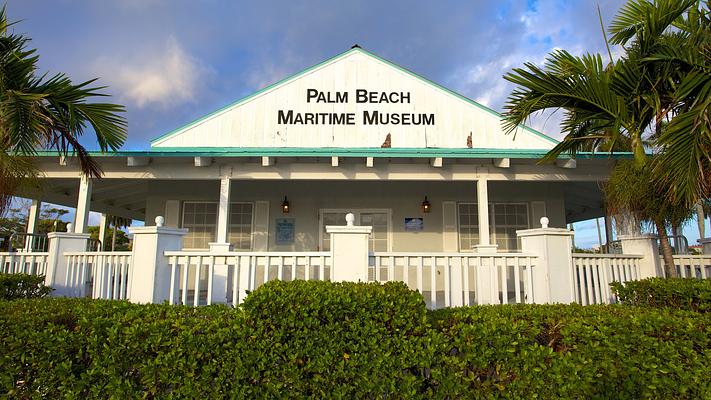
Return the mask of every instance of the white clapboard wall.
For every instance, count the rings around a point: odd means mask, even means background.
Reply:
[[[197,147],[269,147],[328,148],[381,147],[387,135],[391,134],[391,148],[467,148],[467,139],[470,134],[473,148],[490,149],[548,149],[554,146],[554,141],[531,130],[519,128],[516,134],[504,134],[498,114],[361,49],[355,48],[325,62],[269,87],[214,113],[153,141],[152,148]],[[278,123],[279,110],[296,113],[354,113],[354,125]],[[420,125],[386,124],[364,124],[364,111],[385,114],[424,114],[431,122],[433,114],[434,124]],[[355,94],[357,89],[388,93],[393,92],[409,94],[409,103],[357,103]],[[308,89],[313,89],[335,100],[337,92],[348,92],[348,101],[336,103],[307,102]]]

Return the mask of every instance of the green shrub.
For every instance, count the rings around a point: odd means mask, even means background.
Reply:
[[[661,307],[702,312],[711,312],[711,280],[706,279],[664,278],[649,278],[644,280],[634,281],[629,281],[623,284],[616,282],[611,283],[612,290],[623,304],[654,307]]]
[[[701,399],[711,398],[708,376],[711,372],[711,320],[706,314],[617,306],[543,305],[517,305],[513,306],[481,306],[434,312],[431,318],[435,334],[440,335],[438,356],[432,363],[432,375],[437,384],[437,396],[456,398],[467,392],[471,397],[568,399],[575,398],[628,399],[648,398]]]
[[[225,306],[191,307],[161,305],[136,305],[125,302],[82,299],[47,298],[36,300],[22,300],[0,303],[0,377],[1,393],[6,393],[12,398],[61,398],[124,399],[141,397],[222,398],[234,388],[234,378],[247,374],[240,361],[246,341],[243,313]]]
[[[250,366],[252,379],[260,385],[249,395],[257,397],[277,397],[289,392],[293,397],[339,398],[369,398],[414,395],[428,390],[422,379],[422,370],[428,361],[426,347],[426,307],[421,295],[408,289],[404,283],[336,283],[312,281],[270,281],[247,297],[243,306],[251,330],[248,361],[258,363]]]
[[[52,291],[51,288],[44,285],[45,276],[39,276],[23,274],[0,274],[0,300],[6,300],[23,299],[44,297]]]
[[[125,302],[50,298],[0,302],[0,394],[12,398],[375,398],[595,398],[606,399],[661,398],[711,399],[711,313],[623,306],[532,305],[472,307],[426,312],[421,296],[399,284],[338,284],[296,281],[268,283],[249,295],[242,310],[224,306],[192,307],[161,305],[136,305]]]

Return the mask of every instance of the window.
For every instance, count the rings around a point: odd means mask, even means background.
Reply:
[[[491,242],[498,245],[498,250],[503,251],[515,251],[520,249],[520,243],[515,230],[528,229],[528,207],[526,203],[489,203],[489,218]],[[458,218],[459,240],[460,250],[465,251],[470,250],[479,243],[478,220],[478,208],[476,203],[458,203]]]
[[[330,251],[330,235],[326,231],[326,225],[345,225],[345,216],[348,212],[352,212],[355,216],[354,225],[372,226],[373,230],[369,238],[369,250],[372,252],[384,252],[389,251],[390,239],[390,210],[320,210],[321,237],[322,251]]]
[[[203,202],[184,202],[183,209],[183,220],[182,227],[188,229],[188,233],[183,238],[184,248],[197,249],[208,248],[210,242],[214,242],[215,238],[217,215],[217,203]]]
[[[251,250],[252,246],[253,206],[251,203],[232,203],[230,206],[230,211],[228,237],[228,241],[233,245],[235,250]]]
[[[477,204],[473,203],[460,203],[458,206],[459,232],[460,250],[467,251],[465,250],[470,250],[479,243],[478,214]]]
[[[490,205],[490,214],[493,207],[493,216],[491,224],[492,230],[492,242],[497,244],[499,249],[506,251],[520,250],[520,242],[516,234],[516,230],[524,229],[528,229],[528,208],[526,204],[517,203],[513,204],[494,204]]]
[[[208,249],[210,243],[216,240],[218,202],[212,202],[184,201],[183,206],[183,220],[182,227],[188,229],[188,233],[184,237],[184,248],[191,249]],[[251,250],[253,204],[249,203],[231,203],[228,224],[228,239],[236,250]]]

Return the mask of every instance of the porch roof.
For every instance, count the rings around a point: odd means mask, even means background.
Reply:
[[[493,149],[471,148],[339,148],[332,147],[316,148],[272,147],[229,147],[225,148],[197,147],[181,147],[169,148],[165,147],[148,150],[130,150],[110,152],[91,151],[90,155],[96,157],[258,157],[262,156],[275,157],[324,157],[328,156],[349,157],[406,158],[430,158],[434,157],[472,159],[499,158],[536,159],[541,158],[550,150],[544,149]],[[633,156],[631,152],[578,152],[575,158],[584,159],[627,159]],[[39,151],[36,156],[43,157],[56,157],[56,152],[50,151]],[[560,155],[558,159],[571,159],[570,155]]]

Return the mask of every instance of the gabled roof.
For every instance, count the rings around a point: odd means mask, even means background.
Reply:
[[[170,144],[170,140],[193,129],[202,124],[220,117],[260,97],[285,86],[313,72],[342,60],[354,54],[362,54],[399,71],[436,90],[460,100],[500,120],[501,114],[481,104],[411,71],[361,48],[356,45],[348,50],[300,72],[279,81],[207,115],[152,140],[151,145],[153,151],[161,151],[161,147],[183,147]],[[522,133],[536,136],[546,144],[545,148],[552,148],[558,141],[534,129],[521,124],[518,134]],[[227,146],[230,147],[258,147],[256,146],[243,146]],[[187,147],[197,147],[195,146],[183,146]]]

